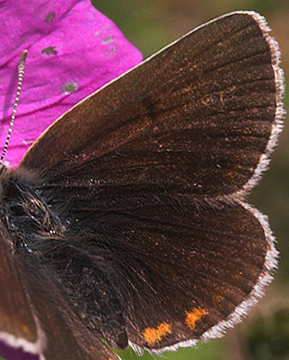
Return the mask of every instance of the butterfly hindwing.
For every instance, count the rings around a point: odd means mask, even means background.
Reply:
[[[52,279],[48,279],[41,270],[41,265],[31,262],[31,258],[25,254],[14,251],[11,256],[12,244],[8,234],[2,225],[0,242],[1,256],[1,274],[0,279],[1,283],[0,322],[0,340],[14,348],[22,348],[26,354],[37,354],[41,360],[80,359],[92,360],[96,358],[103,360],[116,360],[118,357],[96,338],[91,335],[75,315],[69,313],[67,306],[64,302],[63,294],[59,291],[59,287]]]
[[[267,257],[274,262],[275,251],[269,235],[265,231],[254,213],[240,204],[204,204],[202,212],[193,205],[179,203],[172,205],[161,204],[149,215],[132,215],[116,219],[111,226],[117,229],[120,239],[112,244],[112,252],[118,254],[114,267],[121,276],[113,275],[116,280],[115,285],[121,289],[123,302],[128,301],[130,305],[127,309],[129,339],[140,346],[153,349],[162,349],[180,342],[193,344],[197,340],[213,337],[218,333],[239,320],[241,313],[245,313],[253,302],[261,295],[256,288],[256,284],[263,285],[271,278],[267,271],[271,266]],[[214,327],[216,334],[207,332]],[[121,236],[126,239],[121,242]]]
[[[0,280],[0,288],[2,289],[0,307],[0,338],[4,340],[10,336],[7,334],[14,334],[15,338],[11,337],[11,342],[16,341],[17,338],[23,337],[29,342],[36,342],[37,338],[37,325],[31,311],[27,311],[26,309],[30,309],[30,299],[26,292],[26,288],[21,280],[21,273],[16,265],[18,265],[17,261],[13,256],[13,247],[8,234],[3,224],[1,222],[0,231],[0,251],[1,255]],[[15,291],[7,291],[10,287]]]

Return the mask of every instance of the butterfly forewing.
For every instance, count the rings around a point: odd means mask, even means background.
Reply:
[[[51,180],[55,177],[57,181],[75,176],[80,182],[92,176],[103,188],[114,185],[123,187],[128,193],[138,191],[138,184],[148,192],[150,188],[180,194],[191,194],[199,196],[218,196],[235,192],[241,189],[252,176],[267,145],[275,115],[277,98],[275,78],[272,62],[275,61],[268,42],[257,21],[250,14],[232,14],[197,29],[92,96],[67,113],[50,128],[29,151],[24,158],[21,166],[49,175]]]

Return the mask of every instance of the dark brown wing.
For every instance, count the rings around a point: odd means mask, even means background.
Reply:
[[[252,13],[233,13],[197,29],[91,96],[68,112],[50,127],[29,150],[22,161],[21,166],[37,172],[58,182],[72,178],[90,179],[92,174],[95,182],[108,187],[115,185],[123,187],[127,192],[134,191],[137,186],[180,194],[191,194],[199,196],[218,196],[233,193],[242,189],[252,176],[266,150],[274,125],[277,133],[275,115],[280,95],[275,68],[277,64],[276,53],[262,19]]]
[[[139,346],[154,349],[162,349],[179,343],[190,345],[199,340],[217,337],[227,328],[238,322],[261,295],[263,286],[271,280],[270,272],[276,263],[276,255],[269,230],[264,226],[265,221],[259,213],[241,204],[204,204],[202,211],[196,206],[182,203],[176,204],[167,204],[163,202],[149,210],[140,206],[131,210],[131,214],[116,214],[101,218],[102,224],[107,230],[107,236],[110,240],[109,247],[112,255],[109,259],[115,272],[111,276],[110,280],[118,290],[127,320],[127,329],[130,340]]]
[[[92,339],[85,326],[70,314],[65,314],[67,307],[62,300],[61,293],[56,292],[57,287],[53,285],[53,279],[41,278],[39,274],[41,269],[28,261],[28,257],[12,249],[8,234],[1,221],[0,251],[1,255],[0,278],[1,293],[0,300],[0,340],[13,348],[22,348],[26,353],[38,355],[43,360],[83,359],[92,360],[96,359],[107,360],[115,360],[119,358],[95,337]],[[73,325],[73,332],[71,328],[71,321]]]
[[[13,334],[17,338],[25,338],[27,342],[33,343],[37,341],[37,326],[33,314],[25,309],[30,309],[29,297],[25,292],[21,279],[20,269],[18,269],[17,264],[12,254],[13,248],[8,235],[4,228],[3,224],[1,224],[0,231],[0,252],[1,256],[0,277],[1,300],[0,305],[0,323],[1,333]],[[10,287],[14,291],[9,291]]]

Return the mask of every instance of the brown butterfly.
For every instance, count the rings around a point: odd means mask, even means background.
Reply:
[[[236,324],[262,294],[264,286],[271,281],[277,255],[266,217],[245,202],[244,197],[257,182],[268,164],[268,158],[281,128],[283,75],[279,67],[279,53],[277,44],[270,36],[265,20],[255,12],[234,12],[197,28],[81,102],[51,125],[30,148],[16,169],[8,170],[3,167],[1,178],[0,339],[10,345],[20,347],[47,360],[104,359],[118,359],[101,340],[120,350],[130,345],[153,350],[161,350],[193,345],[198,341],[222,336],[225,329]]]

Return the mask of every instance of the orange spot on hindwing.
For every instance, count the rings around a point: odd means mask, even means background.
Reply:
[[[213,304],[216,308],[217,309],[222,309],[223,304],[225,297],[224,295],[220,293],[220,294],[213,296],[212,300]]]
[[[152,345],[156,343],[157,342],[161,341],[163,337],[171,333],[171,324],[169,324],[165,322],[158,324],[157,328],[151,328],[149,327],[144,330],[143,333],[144,338],[146,342],[150,345]]]
[[[185,321],[188,327],[192,330],[194,330],[196,322],[202,318],[204,316],[208,314],[208,311],[199,307],[197,308],[195,308],[191,311],[186,313],[186,319]]]

